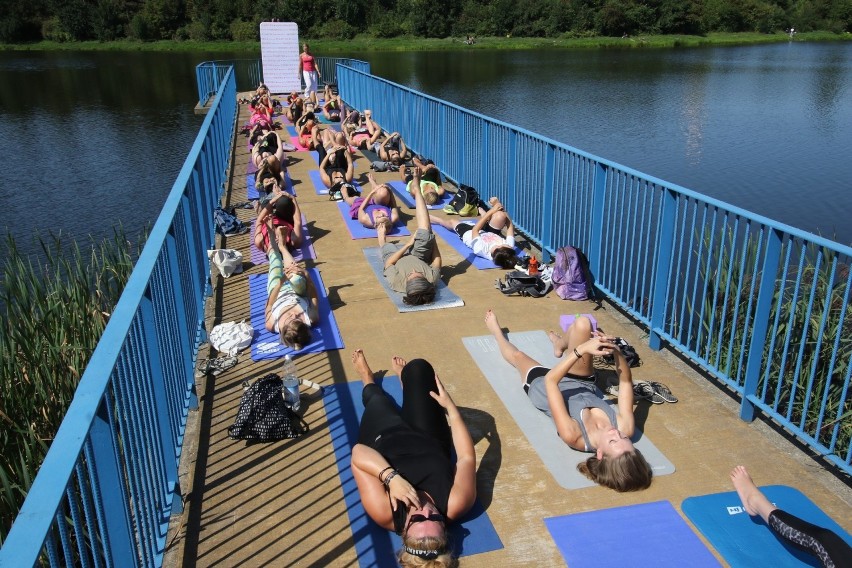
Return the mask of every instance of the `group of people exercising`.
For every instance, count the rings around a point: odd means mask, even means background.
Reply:
[[[357,348],[350,359],[363,385],[364,413],[350,463],[365,511],[375,523],[402,536],[403,545],[397,556],[402,566],[452,566],[455,562],[446,526],[464,516],[476,500],[476,459],[472,438],[454,402],[430,362],[392,357],[390,367],[404,385],[401,408],[374,380],[374,374],[363,351]],[[476,255],[489,259],[502,268],[513,268],[517,262],[513,222],[497,197],[480,204],[480,217],[472,223],[430,215],[427,206],[443,194],[440,172],[433,163],[412,155],[399,133],[384,134],[369,112],[348,111],[337,97],[341,132],[320,128],[318,121],[310,125],[308,143],[319,152],[320,176],[332,197],[347,202],[352,219],[376,231],[387,283],[409,304],[418,305],[434,301],[443,260],[431,226],[435,223],[453,231]],[[494,311],[485,312],[484,325],[494,337],[502,358],[516,369],[519,379],[518,389],[532,405],[551,418],[561,440],[575,450],[590,454],[577,468],[596,483],[619,492],[644,490],[652,483],[652,468],[630,439],[636,432],[631,368],[612,338],[580,315],[562,336],[550,332],[553,352],[561,360],[553,369],[543,365],[508,341]],[[285,148],[260,102],[257,120],[252,116],[252,161],[257,167],[256,182],[260,195],[254,242],[269,257],[268,301],[266,305],[266,329],[278,333],[283,344],[298,350],[310,341],[310,328],[318,323],[317,287],[303,266],[292,255],[305,239],[299,202],[287,190]],[[819,557],[828,567],[852,560],[852,551],[839,536],[775,508],[757,488],[741,465],[730,475],[748,513],[762,516],[776,533]],[[371,150],[383,160],[398,165],[415,204],[416,231],[406,242],[388,242],[388,234],[402,217],[391,187],[368,174],[369,189],[364,196],[355,184],[352,148]],[[594,356],[613,355],[619,382],[617,404],[610,406],[595,381]],[[307,89],[301,105],[316,105],[316,85],[306,79]],[[305,75],[314,70],[299,66]],[[326,90],[325,101],[335,96]]]

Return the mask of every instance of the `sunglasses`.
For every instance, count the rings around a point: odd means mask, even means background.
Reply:
[[[397,510],[393,512],[394,529],[395,533],[401,535],[409,529],[411,525],[418,523],[429,521],[443,522],[446,519],[440,513],[434,512],[427,515],[419,514],[413,514],[405,525],[408,510],[408,506],[398,502]]]

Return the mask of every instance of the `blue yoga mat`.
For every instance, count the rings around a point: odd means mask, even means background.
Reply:
[[[324,404],[351,529],[360,566],[396,567],[395,553],[401,546],[401,540],[397,535],[378,526],[370,519],[364,510],[350,466],[351,450],[357,441],[360,418],[364,410],[361,398],[362,382],[338,383],[324,389]],[[456,553],[461,557],[504,548],[502,542],[478,499],[472,508],[461,521],[450,525],[449,533]],[[401,385],[398,377],[386,377],[380,382],[385,391],[401,405],[402,395]]]
[[[322,180],[319,170],[313,170],[313,169],[309,171],[309,177],[314,186],[317,195],[327,195],[329,192],[329,188],[326,187]]]
[[[398,198],[408,207],[413,209],[417,207],[414,199],[406,188],[406,183],[400,180],[387,182],[394,191]],[[438,201],[432,205],[427,205],[427,209],[434,210],[443,209],[443,207],[449,203],[453,196],[450,192],[445,192],[443,196],[440,196]]]
[[[254,329],[254,338],[251,345],[251,356],[254,361],[281,358],[288,354],[294,357],[309,353],[316,353],[333,349],[342,349],[344,345],[340,332],[330,306],[319,271],[313,268],[307,270],[318,289],[318,306],[320,325],[311,328],[312,342],[304,347],[299,351],[295,351],[281,343],[278,334],[265,330],[265,306],[268,298],[266,292],[267,274],[261,274],[249,275],[250,315],[250,322]]]
[[[774,568],[822,565],[816,557],[794,548],[775,535],[760,517],[751,517],[742,508],[740,499],[735,491],[692,497],[684,500],[681,507],[688,518],[727,562],[733,567],[770,566]],[[813,524],[832,530],[852,546],[852,537],[832,519],[797,489],[785,486],[769,486],[759,488],[769,500],[778,507]]]
[[[719,563],[668,501],[660,501],[650,503],[606,509],[544,519],[545,524],[568,566],[572,568],[590,568],[638,566],[683,568],[720,567]]]
[[[256,179],[255,173],[246,174],[247,199],[260,199],[260,194],[255,185]],[[285,185],[283,189],[288,193],[295,196],[297,195],[294,188],[289,172],[285,172]]]
[[[500,268],[491,260],[476,255],[471,248],[467,247],[455,231],[446,228],[440,225],[433,224],[432,227],[434,233],[439,236],[453,249],[473,266],[479,270]],[[519,259],[527,255],[519,248],[515,245],[515,251]],[[475,224],[476,218],[469,222]]]
[[[377,238],[377,229],[364,227],[357,219],[352,219],[349,212],[351,207],[344,201],[337,201],[337,206],[343,220],[349,232],[352,239],[356,239]],[[407,227],[398,221],[386,235],[392,237],[405,236],[410,236],[411,234]]]

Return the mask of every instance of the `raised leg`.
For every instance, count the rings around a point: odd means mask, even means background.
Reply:
[[[533,367],[540,366],[540,363],[530,357],[525,353],[521,351],[507,339],[503,332],[496,315],[489,308],[485,315],[485,322],[488,329],[494,336],[496,340],[501,354],[505,360],[516,368],[520,375],[520,379],[524,381],[529,370]]]

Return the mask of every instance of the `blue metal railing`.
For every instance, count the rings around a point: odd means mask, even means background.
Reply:
[[[852,286],[852,249],[642,173],[341,64],[336,68],[341,95],[353,108],[371,108],[384,130],[400,132],[409,147],[434,160],[449,178],[478,188],[486,196],[497,195],[512,213],[515,224],[549,256],[566,244],[585,250],[598,287],[609,299],[650,329],[650,347],[660,349],[663,339],[742,396],[741,416],[750,421],[756,407],[847,473],[852,473],[852,409],[848,398],[852,366],[852,316],[849,303]]]
[[[223,74],[217,95],[138,260],[132,274],[80,382],[72,402],[0,553],[0,566],[34,566],[41,556],[52,566],[161,566],[170,514],[181,506],[177,470],[188,409],[195,406],[194,363],[203,334],[204,303],[209,287],[207,250],[214,241],[213,211],[222,194],[229,163],[236,112],[236,85],[233,69]]]
[[[238,91],[254,90],[263,79],[261,63],[260,59],[248,59],[244,60],[224,60],[203,62],[196,66],[196,76],[199,105],[204,106],[207,101],[218,92],[218,88],[229,68],[233,67],[235,71]],[[323,81],[327,83],[337,83],[336,73],[337,65],[341,64],[366,73],[370,73],[369,63],[363,61],[347,58],[318,57],[316,59]]]

